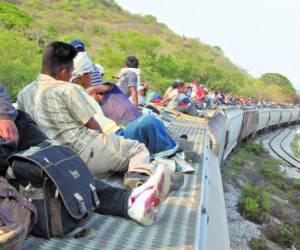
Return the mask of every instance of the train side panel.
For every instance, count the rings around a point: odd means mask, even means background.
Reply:
[[[291,120],[289,121],[294,122],[298,121],[299,117],[299,110],[295,109],[292,109],[291,112]]]
[[[270,118],[270,110],[268,109],[259,109],[258,112],[258,122],[256,130],[259,131],[260,131],[268,127],[268,125]]]
[[[289,123],[291,119],[291,115],[292,113],[290,109],[282,109],[281,112],[281,119],[280,123],[283,124],[289,124]]]
[[[270,109],[270,119],[268,125],[268,127],[275,126],[279,125],[281,117],[281,110],[279,109]]]
[[[256,109],[244,109],[244,112],[243,121],[240,134],[239,141],[240,142],[244,139],[253,134],[257,131],[256,130],[258,122],[258,110]]]
[[[224,152],[225,141],[226,127],[226,123],[227,123],[225,115],[223,111],[218,110],[212,118],[210,119],[208,124],[210,133],[211,147],[213,151],[217,156],[220,162],[222,161],[223,152]]]
[[[226,129],[225,140],[224,151],[222,159],[225,160],[237,144],[241,129],[243,121],[243,116],[244,112],[242,110],[235,108],[229,108],[223,111],[225,112],[227,122],[226,123]]]

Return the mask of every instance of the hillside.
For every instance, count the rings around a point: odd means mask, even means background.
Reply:
[[[61,40],[68,42],[73,39],[82,39],[87,45],[87,50],[91,55],[94,61],[104,66],[106,79],[110,80],[123,65],[124,58],[129,55],[136,55],[140,60],[140,66],[143,71],[142,80],[149,82],[154,90],[163,91],[175,80],[179,78],[189,82],[195,79],[200,79],[209,89],[219,89],[234,95],[239,94],[250,96],[256,96],[281,101],[289,101],[296,94],[290,83],[286,85],[270,84],[261,79],[254,79],[243,70],[233,64],[224,54],[221,48],[206,45],[195,39],[178,36],[165,25],[157,22],[155,17],[149,15],[143,16],[131,14],[123,10],[112,0],[63,0],[59,1],[51,0],[13,0],[0,2],[0,81],[4,83],[11,95],[15,97],[19,89],[35,79],[39,72],[41,56],[43,48],[50,40]]]

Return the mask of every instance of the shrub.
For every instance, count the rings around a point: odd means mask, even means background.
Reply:
[[[260,141],[260,143],[256,143],[256,142],[252,140],[248,140],[245,144],[244,146],[247,151],[250,152],[257,154],[259,154],[265,152],[265,150],[263,145]]]
[[[29,41],[20,35],[13,32],[0,29],[0,80],[5,86],[14,100],[21,87],[22,88],[27,84],[35,80],[40,71],[41,57],[41,52],[37,42]]]
[[[298,179],[294,179],[293,182],[293,187],[298,190],[300,190],[300,180]]]
[[[278,224],[272,224],[265,228],[264,232],[267,238],[276,243],[282,246],[287,247],[291,247],[293,244],[295,240],[296,231],[294,226],[288,223],[284,223],[280,225]]]
[[[0,22],[2,22],[3,23],[5,28],[10,29],[11,29],[17,26],[20,27],[24,27],[22,28],[28,27],[31,22],[32,22],[32,18],[26,13],[15,6],[15,5],[7,3],[0,3]]]
[[[268,219],[268,214],[267,214],[269,207],[269,198],[266,192],[263,192],[260,188],[251,186],[247,184],[243,191],[238,204],[238,210],[241,215],[245,218],[257,223],[262,223]]]
[[[268,250],[270,249],[267,244],[267,240],[264,238],[252,238],[249,243],[250,248],[253,250]]]

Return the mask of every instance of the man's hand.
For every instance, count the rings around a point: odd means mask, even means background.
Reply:
[[[17,128],[14,121],[12,120],[6,120],[2,119],[4,120],[0,120],[0,138],[5,141],[13,141],[17,143],[18,143],[19,137],[18,129]]]

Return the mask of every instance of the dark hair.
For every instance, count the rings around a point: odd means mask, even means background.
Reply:
[[[73,46],[69,44],[62,42],[54,41],[56,42],[51,42],[45,49],[43,54],[42,65],[42,71],[48,73],[53,77],[57,76],[57,75],[62,69],[66,69],[70,70],[72,68],[73,64],[73,60],[76,56],[77,52]]]
[[[75,50],[78,52],[85,52],[85,48],[80,46],[76,46],[78,47],[75,47]]]
[[[175,80],[172,85],[172,88],[175,89],[179,88],[184,86],[184,82],[183,82],[180,80]]]
[[[128,56],[125,61],[125,65],[126,63],[127,67],[134,68],[138,68],[139,66],[139,59],[138,61],[137,57],[133,56]]]

